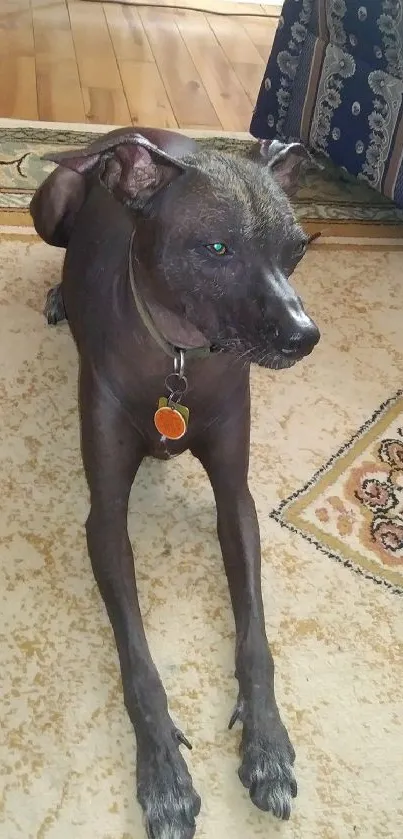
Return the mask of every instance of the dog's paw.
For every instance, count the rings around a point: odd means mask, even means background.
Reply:
[[[57,286],[49,290],[44,310],[44,314],[49,325],[54,325],[66,319],[66,314],[60,285]]]
[[[137,792],[139,802],[144,812],[146,830],[149,839],[193,839],[196,828],[195,820],[200,811],[201,801],[199,795],[195,792],[189,772],[176,744],[158,748],[154,747],[152,752],[138,753],[137,762]]]
[[[292,800],[297,794],[297,785],[293,769],[293,764],[295,760],[295,753],[284,726],[279,722],[274,730],[270,730],[268,726],[263,731],[248,725],[244,725],[240,750],[241,754],[241,765],[238,773],[241,781],[248,790],[252,801],[259,809],[273,813],[278,819],[289,820],[291,813]]]

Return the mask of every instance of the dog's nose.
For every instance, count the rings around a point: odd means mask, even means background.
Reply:
[[[275,346],[283,355],[293,357],[300,358],[311,353],[318,342],[320,338],[320,332],[314,321],[303,312],[298,318],[298,323],[295,323],[292,318],[287,325],[278,326],[276,330]]]
[[[305,331],[292,334],[286,343],[283,341],[283,346],[280,347],[281,352],[285,355],[299,355],[297,356],[307,355],[313,351],[320,338],[320,334],[318,329],[312,321],[311,324]]]

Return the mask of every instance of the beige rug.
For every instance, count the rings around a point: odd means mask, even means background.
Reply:
[[[395,242],[371,246],[322,244],[312,248],[297,274],[296,284],[322,330],[322,342],[311,358],[288,373],[254,372],[251,483],[261,523],[263,554],[263,585],[268,631],[276,661],[278,699],[295,745],[300,792],[291,821],[283,825],[253,808],[236,775],[238,733],[226,730],[237,690],[233,675],[233,621],[216,537],[213,497],[206,479],[190,455],[168,464],[149,462],[142,469],[130,502],[130,529],[136,550],[141,601],[148,637],[168,693],[172,713],[195,746],[188,762],[203,803],[196,836],[202,839],[396,839],[402,834],[403,674],[403,572],[402,539],[403,505],[402,432],[403,328],[402,245]],[[80,461],[76,398],[77,357],[67,327],[47,328],[41,313],[46,289],[59,278],[62,253],[34,239],[29,230],[3,227],[0,237],[0,428],[2,495],[0,526],[0,676],[0,835],[8,839],[138,839],[145,837],[134,791],[134,738],[123,705],[118,664],[112,633],[89,566],[83,528],[89,501]]]

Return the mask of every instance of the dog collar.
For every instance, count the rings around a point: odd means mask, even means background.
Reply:
[[[207,346],[192,348],[179,345],[175,345],[168,341],[161,333],[155,323],[151,313],[135,281],[133,266],[133,247],[135,232],[133,229],[130,239],[128,266],[129,280],[135,304],[140,317],[144,325],[151,336],[163,352],[170,357],[176,359],[184,359],[199,359],[206,358],[211,353],[211,347]]]

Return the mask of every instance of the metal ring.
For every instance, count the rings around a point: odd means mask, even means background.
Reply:
[[[177,373],[171,373],[165,380],[165,385],[170,394],[179,394],[182,396],[187,392],[188,388],[188,382],[186,376],[181,376]]]
[[[179,375],[180,378],[184,378],[185,366],[185,353],[183,349],[179,350],[179,355],[176,355],[174,359],[174,373]]]

